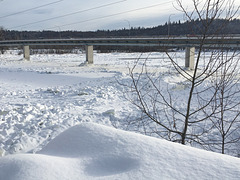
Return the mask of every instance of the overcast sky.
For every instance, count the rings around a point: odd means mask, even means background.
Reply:
[[[183,15],[175,9],[176,4],[175,0],[0,0],[0,25],[6,29],[25,30],[55,30],[59,31],[68,30],[75,30],[82,31],[108,29],[119,29],[133,27],[148,27],[157,26],[163,24],[169,20],[174,21],[183,20]],[[185,6],[191,9],[191,0],[183,0]]]

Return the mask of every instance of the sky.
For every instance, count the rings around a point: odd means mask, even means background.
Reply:
[[[170,21],[176,21],[183,20],[183,13],[177,10],[176,0],[86,0],[29,0],[23,0],[19,1],[13,0],[0,0],[0,26],[6,29],[13,30],[35,30],[39,31],[46,30],[50,30],[61,31],[65,30],[88,31],[93,31],[107,29],[111,29],[109,30],[135,27],[151,27],[160,25]],[[186,8],[191,9],[192,5],[191,0],[184,0],[183,3]]]

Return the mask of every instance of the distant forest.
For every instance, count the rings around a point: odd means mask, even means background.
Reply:
[[[202,28],[206,22],[198,20],[193,21],[179,22],[171,22],[170,24],[166,23],[164,25],[160,25],[155,27],[148,28],[140,27],[133,27],[130,29],[110,30],[84,31],[60,31],[62,32],[54,31],[23,31],[7,30],[3,29],[1,33],[1,40],[15,40],[26,39],[24,40],[31,39],[45,39],[68,38],[92,38],[115,37],[133,37],[164,36],[168,35],[172,36],[191,35],[201,35]],[[236,19],[229,21],[224,20],[220,19],[216,19],[209,30],[208,34],[215,33],[218,28],[224,26],[224,30],[222,30],[217,34],[240,34],[240,20]]]
[[[133,27],[129,29],[124,28],[117,30],[108,30],[86,31],[27,31],[23,31],[7,30],[3,28],[0,32],[0,40],[20,40],[25,39],[23,40],[34,39],[58,39],[81,38],[96,38],[117,37],[121,38],[122,37],[145,37],[176,36],[192,36],[201,35],[204,25],[209,22],[205,20],[201,21],[197,19],[197,20],[188,21],[184,22],[179,21],[170,23],[166,22],[164,25],[160,25],[155,27],[148,28],[140,27]],[[221,19],[216,19],[211,25],[207,33],[209,34],[224,35],[231,35],[235,36],[240,35],[240,19],[234,19],[230,21],[225,20]],[[95,48],[104,52],[106,49],[110,50],[109,48],[99,47],[95,47]],[[133,49],[143,51],[143,49],[138,47],[131,47],[132,51]],[[129,48],[120,47],[122,50],[129,49]],[[144,48],[147,51],[153,49]],[[111,49],[116,49],[116,47],[112,47]],[[118,46],[117,49],[121,49]]]

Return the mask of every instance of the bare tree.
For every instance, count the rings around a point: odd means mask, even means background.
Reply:
[[[166,51],[168,57],[174,70],[168,71],[168,76],[172,77],[177,76],[181,76],[182,80],[176,84],[172,85],[164,81],[162,77],[166,76],[166,72],[158,74],[150,73],[145,61],[140,72],[136,73],[135,70],[140,61],[137,60],[136,65],[128,71],[133,82],[130,86],[132,95],[128,97],[134,105],[138,107],[144,115],[138,122],[137,120],[138,125],[143,127],[145,133],[152,132],[166,139],[184,144],[191,144],[198,146],[206,147],[204,137],[218,126],[213,125],[214,120],[210,121],[211,118],[218,114],[218,108],[213,108],[213,102],[219,102],[216,98],[217,96],[219,100],[219,93],[222,87],[219,83],[215,83],[216,87],[209,83],[213,77],[218,77],[218,72],[227,67],[232,61],[232,57],[226,56],[225,61],[218,62],[222,59],[224,52],[224,45],[219,49],[221,45],[213,46],[206,48],[205,43],[207,39],[216,38],[224,39],[224,29],[229,21],[233,19],[238,9],[234,8],[234,1],[220,0],[207,0],[203,1],[197,0],[192,0],[194,9],[191,13],[185,9],[181,0],[177,0],[179,10],[184,13],[186,20],[193,22],[193,26],[189,28],[190,34],[200,34],[195,38],[199,41],[195,61],[195,65],[193,70],[189,70],[183,67],[170,52]],[[194,19],[199,19],[202,25],[194,26]],[[224,19],[223,23],[216,25],[215,21],[220,18]],[[174,92],[175,86],[180,86],[180,90]],[[185,95],[179,97],[179,92]],[[224,136],[230,131],[224,131]],[[233,120],[234,125],[237,120]],[[230,81],[233,79],[224,79]],[[239,115],[235,115],[237,119]]]
[[[206,140],[205,146],[209,146],[209,148],[214,150],[219,151],[223,154],[228,150],[228,154],[233,154],[237,155],[237,151],[240,147],[239,145],[240,139],[240,100],[239,102],[240,94],[240,89],[239,82],[240,84],[239,63],[239,53],[233,52],[228,52],[224,51],[219,59],[219,64],[223,64],[220,69],[216,72],[211,81],[214,88],[213,90],[217,92],[215,97],[211,104],[213,115],[208,118],[212,123],[213,130],[208,133],[207,142]],[[209,112],[205,112],[206,114]]]

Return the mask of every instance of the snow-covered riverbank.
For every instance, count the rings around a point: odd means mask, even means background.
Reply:
[[[127,128],[120,123],[128,119],[138,118],[139,112],[124,96],[124,88],[117,81],[129,83],[128,69],[136,59],[148,57],[150,69],[154,71],[167,71],[167,62],[164,61],[165,57],[162,53],[123,53],[95,54],[95,65],[82,65],[85,60],[84,54],[42,55],[31,55],[31,61],[23,61],[17,51],[10,51],[0,56],[0,94],[1,98],[0,107],[0,156],[7,156],[0,158],[0,179],[59,179],[59,175],[64,179],[169,179],[237,179],[240,175],[240,161],[236,158],[204,151],[157,139],[113,129],[114,126],[124,130]],[[178,79],[166,79],[167,82],[176,83]],[[59,134],[57,139],[53,140]]]

